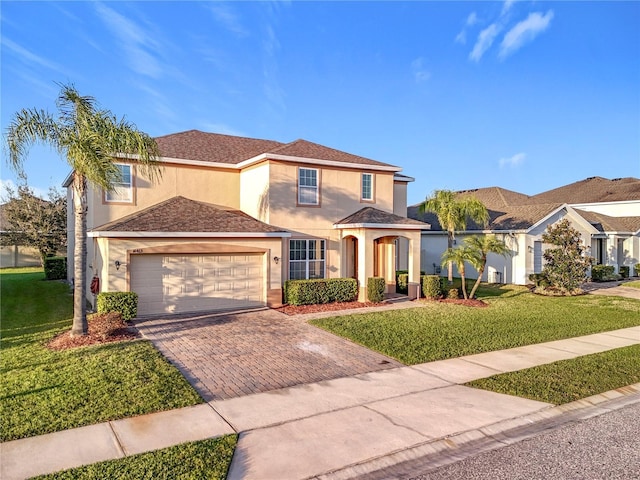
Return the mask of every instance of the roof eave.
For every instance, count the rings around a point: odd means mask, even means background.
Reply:
[[[430,228],[429,224],[422,225],[408,224],[387,224],[365,223],[351,223],[349,224],[334,224],[332,228],[337,229],[384,229],[407,230],[424,230]]]
[[[86,236],[93,238],[290,238],[291,232],[159,232],[111,231],[89,231]]]

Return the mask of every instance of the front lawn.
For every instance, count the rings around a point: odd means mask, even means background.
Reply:
[[[621,286],[626,287],[636,288],[640,289],[640,280],[636,280],[638,281],[632,281],[623,283]]]
[[[1,326],[0,391],[0,420],[2,441],[32,436],[124,417],[177,408],[203,402],[199,396],[177,370],[147,341],[141,340],[61,351],[50,351],[45,345],[54,335],[71,328],[72,296],[66,283],[45,280],[41,269],[2,269],[0,273],[0,285],[2,296],[0,307]]]
[[[313,324],[398,360],[406,364],[415,364],[472,354],[521,346],[640,325],[640,301],[612,296],[588,295],[573,297],[548,297],[531,294],[526,287],[507,285],[483,285],[478,292],[477,297],[490,305],[486,309],[434,302],[425,302],[423,307],[412,309],[367,313],[313,320]]]
[[[48,475],[35,477],[39,480],[64,480],[79,479],[88,480],[119,479],[125,480],[132,479],[163,479],[174,478],[200,480],[198,479],[225,480],[237,440],[237,435],[229,435],[217,438],[183,444],[164,449],[132,456],[121,459],[102,462]]]
[[[497,375],[467,383],[470,386],[559,405],[618,388],[640,382],[640,344],[601,353],[583,356],[568,360],[564,360],[519,371]]]

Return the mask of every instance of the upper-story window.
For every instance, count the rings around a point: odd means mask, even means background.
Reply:
[[[120,171],[121,178],[119,182],[115,182],[113,191],[105,191],[105,201],[110,202],[129,203],[133,202],[132,166],[127,164],[116,164],[116,166]]]
[[[300,167],[298,170],[298,204],[305,205],[319,205],[319,173],[318,169],[312,168],[304,168]]]
[[[369,173],[361,173],[361,200],[365,201],[369,201],[374,202],[374,183],[373,185],[374,179],[373,174]]]

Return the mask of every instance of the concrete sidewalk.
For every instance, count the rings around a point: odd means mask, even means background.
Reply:
[[[119,420],[0,444],[1,458],[0,476],[3,480],[20,479],[104,460],[113,459],[183,443],[238,432],[240,437],[229,474],[230,479],[260,479],[349,478],[443,448],[457,447],[562,413],[567,407],[554,407],[550,404],[464,387],[459,384],[475,379],[640,343],[640,326],[604,333],[370,373],[208,403],[191,407]],[[619,389],[640,399],[640,388]],[[591,403],[583,401],[576,404],[586,406]]]

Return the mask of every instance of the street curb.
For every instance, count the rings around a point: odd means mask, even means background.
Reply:
[[[425,473],[481,453],[513,444],[551,430],[617,410],[640,402],[640,383],[637,383],[558,406],[551,407],[523,416],[501,421],[481,428],[467,431],[443,438],[429,441],[419,445],[309,478],[316,480],[344,480],[356,478],[365,478],[369,480],[379,480],[416,474],[416,467],[420,467],[420,473]]]

